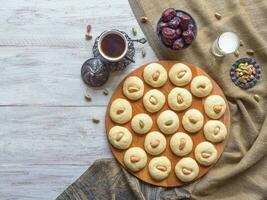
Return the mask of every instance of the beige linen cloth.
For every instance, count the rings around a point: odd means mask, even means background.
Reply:
[[[182,188],[176,188],[168,189],[152,186],[139,181],[124,170],[113,160],[101,160],[96,162],[74,183],[61,194],[57,199],[143,199],[164,199],[168,200],[181,199],[187,199],[208,200],[267,200],[267,123],[266,119],[267,103],[267,82],[266,78],[267,66],[267,0],[260,0],[219,0],[128,0],[138,21],[141,16],[147,16],[149,21],[145,24],[140,24],[149,42],[159,59],[171,59],[190,62],[204,69],[222,88],[227,98],[231,114],[231,123],[229,140],[222,155],[214,167],[203,177],[191,184]],[[244,42],[244,46],[240,48],[241,57],[247,56],[245,52],[248,47],[255,51],[254,57],[262,69],[262,78],[255,87],[244,91],[233,84],[230,78],[229,72],[231,65],[237,59],[233,54],[222,58],[214,58],[209,51],[212,43],[220,33],[225,31],[235,31]],[[156,24],[163,10],[169,7],[184,10],[190,13],[196,21],[198,26],[197,38],[191,47],[182,51],[172,51],[165,48],[159,41],[156,34]],[[215,11],[222,15],[222,20],[217,20],[214,16]],[[261,99],[259,103],[254,100],[254,94],[258,94]]]
[[[217,163],[204,177],[190,185],[185,187],[191,194],[192,199],[203,199],[207,200],[222,199],[254,200],[261,199],[267,199],[267,124],[266,116],[267,106],[267,82],[266,78],[267,66],[267,0],[149,0],[129,0],[132,9],[139,22],[141,16],[148,16],[148,23],[144,24],[140,24],[151,46],[159,59],[170,59],[186,61],[197,65],[206,71],[220,86],[223,90],[227,98],[229,104],[231,115],[231,120],[230,135],[228,143],[221,157]],[[233,54],[219,59],[214,58],[210,53],[210,47],[212,43],[220,33],[225,31],[233,31],[237,33],[244,43],[244,46],[239,49],[242,57],[246,56],[245,52],[248,47],[255,51],[254,57],[261,67],[263,76],[256,86],[247,90],[243,90],[235,86],[231,81],[229,74],[229,70],[232,64],[237,59]],[[191,14],[196,21],[198,26],[197,38],[191,47],[185,50],[177,52],[169,50],[162,45],[158,39],[156,33],[156,25],[159,18],[164,9],[169,7],[184,10]],[[254,93],[260,95],[261,100],[258,104],[253,98]],[[221,20],[217,20],[214,16],[215,11],[222,15]]]

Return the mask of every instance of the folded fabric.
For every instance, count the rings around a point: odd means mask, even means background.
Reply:
[[[149,43],[159,59],[166,59],[179,60],[193,63],[206,71],[220,86],[223,90],[227,98],[231,114],[231,120],[230,135],[228,143],[221,157],[215,166],[203,177],[197,181],[185,187],[190,191],[193,199],[203,199],[207,200],[212,199],[233,199],[248,200],[267,199],[267,121],[266,117],[267,89],[267,82],[266,78],[267,66],[267,1],[261,0],[208,1],[202,0],[129,0],[131,6],[135,16],[147,38]],[[218,35],[225,31],[232,31],[237,33],[244,42],[244,46],[239,49],[241,57],[247,56],[245,51],[249,48],[255,51],[254,57],[261,67],[263,74],[261,81],[254,87],[247,90],[243,90],[234,85],[231,80],[229,73],[231,66],[237,58],[232,54],[222,58],[216,58],[210,54],[210,49],[211,45]],[[172,51],[163,46],[157,37],[156,30],[156,24],[163,10],[170,7],[186,11],[192,15],[197,23],[198,29],[197,38],[191,46],[185,50],[179,51]],[[144,24],[140,22],[140,16],[147,16],[148,22]],[[222,15],[221,20],[217,20],[213,15],[217,12]],[[253,98],[254,94],[259,95],[261,99],[259,103]]]
[[[79,178],[71,185],[61,194],[57,198],[57,200],[127,200],[186,200],[190,199],[189,193],[184,189],[180,188],[170,189],[153,186],[140,181],[136,178],[123,169],[115,160],[111,159],[102,159],[94,162],[94,164]]]

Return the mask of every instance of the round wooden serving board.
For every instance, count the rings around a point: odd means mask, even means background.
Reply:
[[[169,79],[165,85],[160,88],[156,88],[165,94],[166,98],[166,102],[163,108],[158,112],[152,114],[146,111],[144,107],[142,102],[142,98],[137,101],[132,101],[128,99],[124,96],[122,91],[123,83],[125,79],[131,76],[137,76],[143,80],[144,82],[145,88],[144,94],[149,90],[154,88],[145,83],[143,76],[143,70],[145,66],[150,63],[148,63],[141,66],[137,69],[127,75],[123,81],[119,84],[110,100],[109,104],[107,108],[106,117],[106,134],[108,135],[110,129],[114,126],[119,124],[114,123],[109,116],[109,112],[110,106],[113,101],[118,98],[122,98],[126,99],[131,103],[133,110],[133,116],[139,113],[147,113],[152,117],[153,121],[153,126],[151,131],[160,131],[156,124],[156,120],[160,113],[165,110],[170,109],[167,102],[167,96],[172,88],[177,87],[171,83]],[[175,187],[184,185],[189,183],[182,182],[175,176],[174,168],[177,162],[183,157],[179,157],[173,154],[169,146],[169,142],[172,135],[165,135],[167,142],[167,146],[165,151],[157,156],[165,156],[169,158],[171,162],[172,166],[171,172],[169,176],[162,181],[156,181],[151,178],[148,171],[148,163],[154,156],[147,154],[148,158],[147,164],[145,168],[138,172],[133,172],[124,165],[123,161],[123,157],[126,150],[119,150],[110,145],[111,150],[113,154],[116,159],[125,169],[138,178],[147,183],[159,186],[166,187]],[[204,118],[204,123],[210,119],[207,116],[204,111],[204,107],[203,105],[205,98],[198,98],[192,95],[193,99],[192,105],[187,109],[183,111],[175,112],[179,115],[180,125],[178,131],[184,132],[189,134],[193,141],[193,148],[192,152],[184,157],[191,156],[195,160],[194,154],[194,150],[197,144],[205,140],[203,132],[203,127],[199,132],[195,133],[189,133],[185,131],[181,123],[182,117],[187,110],[193,108],[197,109],[203,114]],[[225,100],[227,102],[223,92],[214,80],[205,72],[199,68],[189,63],[181,62],[189,66],[192,72],[193,78],[198,75],[204,75],[208,77],[212,82],[213,86],[213,90],[210,95],[214,94],[222,96]],[[228,105],[225,113],[219,120],[225,124],[228,131],[227,137],[224,141],[220,143],[214,144],[218,152],[218,156],[221,155],[227,142],[229,133],[230,118],[230,114]],[[136,134],[132,129],[129,121],[128,123],[121,125],[129,129],[133,136],[133,140],[130,147],[140,147],[144,149],[143,145],[146,134],[142,135]],[[179,61],[164,61],[156,61],[163,65],[167,71],[176,63]],[[202,177],[213,166],[205,167],[199,164],[199,168],[200,170],[198,178]],[[190,84],[183,87],[190,91]]]

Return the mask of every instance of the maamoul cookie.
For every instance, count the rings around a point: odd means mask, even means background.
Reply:
[[[208,96],[211,92],[213,88],[212,82],[211,81],[208,77],[201,75],[199,76],[197,76],[192,80],[190,88],[192,93],[196,96],[199,97],[203,97]]]
[[[153,87],[157,87],[156,88],[163,86],[166,82],[168,77],[167,76],[167,72],[163,66],[161,64],[157,63],[152,63],[148,65],[144,68],[143,76],[146,83]]]
[[[226,105],[225,101],[221,96],[217,95],[212,95],[208,97],[207,97],[205,101],[204,102],[204,109],[206,113],[208,116],[209,117],[213,119],[218,119],[224,114],[226,109]]]
[[[179,111],[184,110],[191,106],[192,102],[192,97],[191,93],[187,90],[183,88],[176,87],[172,89],[168,95],[168,104],[172,110]]]
[[[150,90],[144,95],[143,100],[144,107],[145,107],[147,111],[153,113],[158,111],[162,108],[165,103],[166,100],[164,94],[160,91],[156,89],[151,89],[153,90]]]
[[[189,182],[193,180],[198,176],[199,172],[199,167],[195,160],[190,157],[186,157],[184,158],[183,158],[176,164],[175,169],[175,173],[178,179],[179,179],[184,182]]]
[[[113,121],[119,124],[123,124],[128,122],[131,119],[132,115],[132,107],[130,103],[126,100],[121,98],[117,98],[117,99],[113,101],[110,107],[110,116]]]
[[[197,161],[201,164],[205,166],[207,166],[211,165],[216,162],[218,155],[217,151],[215,147],[212,143],[208,142],[205,141],[205,142],[200,143],[196,146],[195,151],[195,157]]]
[[[147,157],[146,153],[142,148],[138,147],[132,147],[127,150],[124,155],[124,163],[128,168],[134,172],[140,171],[140,170],[144,168],[147,162]]]
[[[178,130],[179,126],[179,120],[178,115],[174,112],[170,110],[166,110],[161,113],[160,114],[157,119],[157,124],[159,128],[161,131],[162,132],[166,134],[172,134],[176,132]]]
[[[170,173],[171,169],[171,164],[170,160],[166,157],[164,156],[160,156],[162,157],[156,157],[152,158],[150,162],[149,163],[148,167],[150,176],[155,180],[159,181],[164,179],[168,177]]]
[[[149,153],[151,155],[158,155],[163,152],[166,148],[166,139],[164,135],[159,132],[155,131],[148,133],[145,138],[144,145],[144,147],[147,153]]]
[[[191,69],[186,65],[182,63],[177,63],[172,66],[172,67],[169,71],[169,76],[170,80],[174,85],[179,86],[184,86],[188,84],[191,81],[192,75]]]
[[[124,81],[123,86],[123,93],[125,96],[131,100],[137,100],[139,99],[143,96],[144,92],[144,84],[143,82],[139,77],[135,76],[130,76]]]
[[[217,120],[209,120],[204,126],[204,134],[206,139],[210,141],[215,143],[223,141],[226,137],[227,133],[227,130],[225,126],[221,121]]]
[[[184,156],[188,154],[192,151],[193,146],[193,142],[190,136],[185,133],[182,132],[178,132],[173,135],[170,141],[170,147],[173,153],[178,156]]]
[[[131,122],[131,126],[135,133],[142,134],[144,134],[151,130],[153,124],[153,120],[152,119],[149,115],[144,113],[141,113],[136,115],[132,118]]]
[[[191,133],[194,133],[198,131],[202,128],[204,119],[202,113],[199,111],[195,109],[191,109],[187,111],[186,112],[183,117],[182,122],[184,129]]]
[[[108,138],[113,147],[114,147],[118,149],[126,149],[131,145],[132,141],[132,135],[128,129],[124,127],[120,126],[115,126],[111,128],[108,135]]]

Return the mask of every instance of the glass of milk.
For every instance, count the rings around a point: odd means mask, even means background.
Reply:
[[[218,57],[221,57],[234,52],[239,48],[240,42],[239,38],[235,33],[231,32],[223,32],[214,42],[211,48],[211,50],[212,54]]]

